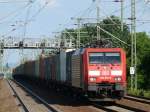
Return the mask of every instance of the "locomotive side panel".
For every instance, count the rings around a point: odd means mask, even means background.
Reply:
[[[81,69],[80,64],[81,60],[80,56],[72,56],[72,86],[74,87],[81,88]]]

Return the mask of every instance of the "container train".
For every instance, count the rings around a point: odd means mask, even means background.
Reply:
[[[23,76],[33,80],[33,81],[37,81],[37,79],[39,83],[44,82],[48,85],[57,88],[64,89],[74,94],[81,95],[85,95],[89,97],[90,98],[99,98],[103,99],[105,98],[118,99],[122,98],[125,94],[126,90],[126,55],[123,49],[119,48],[83,48],[78,50],[70,51],[71,52],[64,51],[54,55],[48,56],[41,55],[38,60],[32,61],[28,61],[23,64],[16,67],[13,71],[14,76]]]

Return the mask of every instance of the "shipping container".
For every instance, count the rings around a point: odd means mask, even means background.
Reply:
[[[55,80],[54,75],[55,77],[54,73],[55,75],[54,71],[55,73],[54,61],[55,63],[54,56],[51,56],[50,59],[50,80]]]
[[[60,52],[59,59],[60,57],[60,81],[62,82],[66,82],[66,52]]]
[[[35,77],[38,78],[39,76],[39,60],[38,58],[35,62]]]
[[[50,57],[48,57],[44,59],[45,69],[45,78],[47,81],[50,80]]]
[[[71,64],[72,60],[72,56],[73,52],[67,52],[66,55],[66,80],[67,84],[69,84],[70,86],[72,79],[71,72],[72,66],[72,62]]]
[[[36,65],[35,61],[32,61],[31,64],[32,67],[30,68],[32,68],[31,77],[33,76],[35,79],[35,73],[36,75],[35,70],[35,63]]]
[[[44,69],[45,71],[44,66],[44,56],[40,56],[39,69],[39,78],[42,80],[44,80]]]
[[[55,61],[56,61],[55,65],[56,69],[56,81],[59,82],[60,80],[60,54],[57,54],[55,57]]]
[[[52,63],[55,65],[53,65],[55,73],[54,74],[55,76],[53,77],[56,77],[56,81],[59,82],[65,82],[66,80],[66,52],[60,52],[60,53],[54,56],[54,61],[56,61]]]

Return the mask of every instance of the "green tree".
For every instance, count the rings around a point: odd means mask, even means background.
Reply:
[[[126,42],[129,42],[129,38],[130,34],[128,25],[124,23],[123,32],[121,29],[121,21],[118,17],[114,16],[110,16],[110,17],[104,19],[104,20],[99,23],[100,27],[117,37],[122,40]],[[96,39],[97,33],[97,29],[96,25],[98,24],[93,23],[89,23],[84,25],[83,25],[80,30],[81,34],[80,32],[81,38],[81,44],[83,45],[87,45],[85,44],[90,43]],[[111,41],[112,42],[114,47],[121,47],[125,48],[129,47],[125,45],[120,42],[109,35],[103,31],[100,31],[101,37],[102,39],[106,39]],[[76,33],[72,34],[75,40],[76,38],[77,40],[77,35],[78,29],[66,29],[66,31],[70,32],[74,32]]]
[[[150,89],[150,70],[149,66],[150,62],[150,39],[148,35],[144,32],[139,32],[141,33],[137,33],[137,68],[138,80],[138,84],[139,88]]]
[[[141,88],[148,90],[150,90],[150,66],[149,68],[150,60],[150,50],[149,53],[146,54],[143,58],[141,62],[140,69],[142,74],[142,78],[143,80],[140,85]]]
[[[146,76],[144,72],[145,72],[146,69],[141,67],[147,66],[146,65],[144,61],[146,61],[145,58],[145,57],[147,53],[145,52],[150,51],[150,46],[149,42],[150,44],[150,39],[148,35],[144,32],[138,32],[140,33],[136,33],[137,41],[137,68],[138,84],[138,88],[143,88],[147,87],[143,85],[145,85],[145,80],[148,80],[144,78],[146,77],[144,76]],[[131,48],[130,46],[127,50],[126,48],[127,60],[127,68],[128,82],[128,86],[130,86],[130,77],[129,70],[131,63]],[[130,44],[131,40],[131,38],[129,38],[129,40],[128,44]],[[129,37],[131,37],[130,35]]]
[[[103,20],[100,24],[104,30],[108,31],[109,32],[120,39],[126,42],[126,43],[129,42],[130,33],[129,28],[127,24],[123,23],[124,27],[123,25],[123,32],[121,29],[121,21],[118,17],[114,16],[110,16],[112,17],[109,17]],[[103,39],[104,38],[111,38],[114,44],[116,44],[116,39],[114,39],[104,32],[102,32]],[[117,44],[119,44],[119,46],[123,47],[127,47],[126,45],[122,44],[118,41]]]

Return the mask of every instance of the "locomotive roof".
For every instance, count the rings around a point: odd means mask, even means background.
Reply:
[[[73,54],[74,55],[80,55],[84,53],[86,51],[91,52],[93,52],[91,51],[96,52],[100,50],[103,52],[106,51],[111,52],[120,51],[124,50],[121,48],[82,48],[75,50]]]

